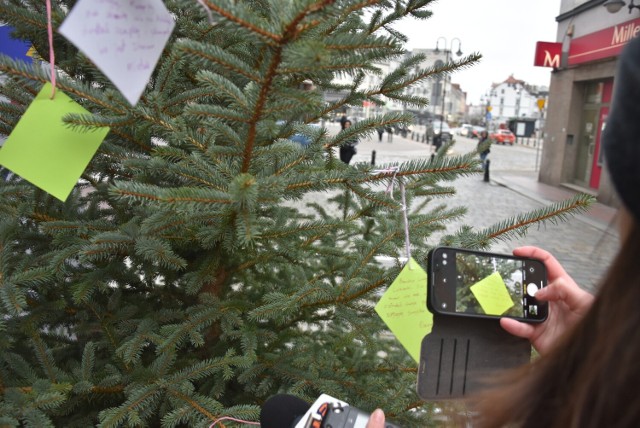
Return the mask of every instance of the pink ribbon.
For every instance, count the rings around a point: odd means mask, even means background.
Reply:
[[[50,72],[51,76],[52,90],[51,99],[54,99],[55,95],[56,87],[55,59],[53,41],[53,30],[52,21],[51,2],[50,0],[46,0],[47,18],[48,35],[49,47]]]

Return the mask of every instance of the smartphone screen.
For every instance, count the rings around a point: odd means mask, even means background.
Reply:
[[[428,305],[431,310],[440,313],[487,317],[509,317],[531,322],[543,321],[547,315],[547,304],[536,300],[534,296],[537,291],[546,285],[546,270],[543,263],[537,260],[505,255],[446,247],[438,247],[429,254],[429,282]]]

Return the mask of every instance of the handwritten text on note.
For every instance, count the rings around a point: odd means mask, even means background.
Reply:
[[[161,0],[80,0],[71,11],[58,30],[86,55],[113,83],[131,104],[135,105],[140,98],[171,34],[175,23]]]
[[[374,309],[415,361],[419,362],[422,338],[431,331],[433,324],[433,317],[426,307],[427,274],[414,259],[410,259],[401,272],[382,297]]]
[[[495,272],[470,287],[472,292],[487,315],[501,315],[511,308],[514,304],[503,279],[499,272]]]

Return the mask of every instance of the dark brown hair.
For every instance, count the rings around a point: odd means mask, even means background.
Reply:
[[[478,418],[477,427],[498,427],[502,426],[582,428],[587,427],[640,427],[640,227],[635,223],[604,279],[592,307],[583,320],[558,343],[549,353],[516,372],[506,374],[497,387],[479,396],[475,402]]]

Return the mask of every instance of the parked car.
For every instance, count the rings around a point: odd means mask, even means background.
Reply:
[[[486,129],[484,127],[480,126],[473,126],[471,132],[470,138],[476,138],[476,139],[480,138],[480,135],[482,131],[486,131]]]
[[[498,129],[496,132],[491,134],[490,137],[495,143],[500,144],[508,144],[513,145],[515,141],[515,136],[510,130],[506,129]]]
[[[430,143],[433,141],[435,145],[439,147],[441,143],[450,141],[452,138],[452,134],[451,130],[449,126],[446,122],[442,122],[438,120],[432,120],[427,126],[427,142]]]
[[[474,127],[470,124],[462,124],[457,130],[457,134],[461,136],[471,138],[473,134],[472,132]]]

